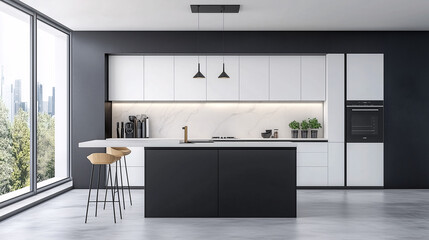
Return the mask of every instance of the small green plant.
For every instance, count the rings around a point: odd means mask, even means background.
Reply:
[[[299,122],[298,122],[294,120],[295,121],[293,121],[289,123],[289,127],[294,130],[298,130],[299,128]]]
[[[309,122],[308,124],[307,120],[303,120],[301,123],[301,129],[304,130],[308,130],[309,128]]]
[[[312,129],[318,129],[322,127],[322,125],[318,122],[317,118],[315,118],[309,119],[311,118],[308,119],[309,127]]]

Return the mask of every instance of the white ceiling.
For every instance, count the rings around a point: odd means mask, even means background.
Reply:
[[[240,14],[225,14],[225,30],[301,30],[383,30],[429,30],[429,0],[231,0],[227,1],[223,0],[21,0],[23,2],[56,20],[73,30],[197,30],[197,14],[192,14],[190,10],[190,4],[241,4]],[[200,14],[200,26],[202,30],[221,30],[222,14],[207,14]]]

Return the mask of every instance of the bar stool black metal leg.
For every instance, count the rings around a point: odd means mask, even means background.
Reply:
[[[94,169],[94,165],[92,165],[91,174],[90,183],[89,187],[88,198],[86,212],[85,223],[87,223],[87,219],[89,206],[90,198],[92,184]]]
[[[130,205],[132,206],[132,201],[130,188],[129,181],[128,173],[127,168],[126,158],[124,155],[124,159],[125,169],[126,175],[128,188],[130,201]]]
[[[118,178],[118,172],[117,174],[118,169],[117,162],[115,164],[116,170],[115,177],[115,181],[116,191],[118,195],[118,201],[119,207],[120,217],[122,220],[122,216],[121,203],[119,190],[118,181],[119,183]]]
[[[96,200],[95,216],[96,217],[97,217],[98,203],[99,189],[100,181],[101,169],[101,165],[99,165],[98,170],[98,178],[97,185]]]
[[[114,223],[116,223],[115,207],[115,202],[114,191],[112,177],[111,171],[111,167],[109,164],[109,169],[108,174],[109,172],[108,176],[110,176],[110,181],[112,188],[111,192],[112,194],[112,199],[113,211],[114,219]],[[107,190],[107,185],[106,188]]]
[[[124,189],[123,182],[122,171],[121,160],[120,158],[119,163],[120,174],[121,182],[121,187],[123,200],[122,204],[123,202],[123,207],[125,211],[125,204]]]
[[[109,171],[107,171],[106,184],[105,196],[104,200],[104,204],[103,208],[105,211],[107,197],[108,185],[109,180],[109,176],[111,176],[110,169],[110,164],[109,166]]]

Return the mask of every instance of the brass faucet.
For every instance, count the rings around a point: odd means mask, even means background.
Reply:
[[[182,142],[187,143],[188,143],[188,126],[185,126],[181,128],[184,130],[184,141]]]

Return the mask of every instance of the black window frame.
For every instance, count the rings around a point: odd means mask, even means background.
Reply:
[[[0,203],[0,209],[38,194],[68,182],[72,181],[71,162],[72,157],[70,144],[71,142],[71,123],[72,115],[71,111],[72,107],[71,94],[71,48],[72,30],[31,7],[23,3],[12,0],[0,0],[2,2],[20,11],[29,15],[30,19],[30,41],[31,45],[30,50],[30,57],[31,61],[30,66],[30,87],[31,85],[30,102],[31,106],[30,117],[31,126],[30,131],[30,192],[11,198]],[[63,179],[37,189],[37,22],[38,20],[64,33],[68,36],[68,51],[67,87],[68,87],[67,96],[68,107],[67,112],[68,115],[67,122],[68,129],[67,130],[68,137],[67,146],[67,178]]]

